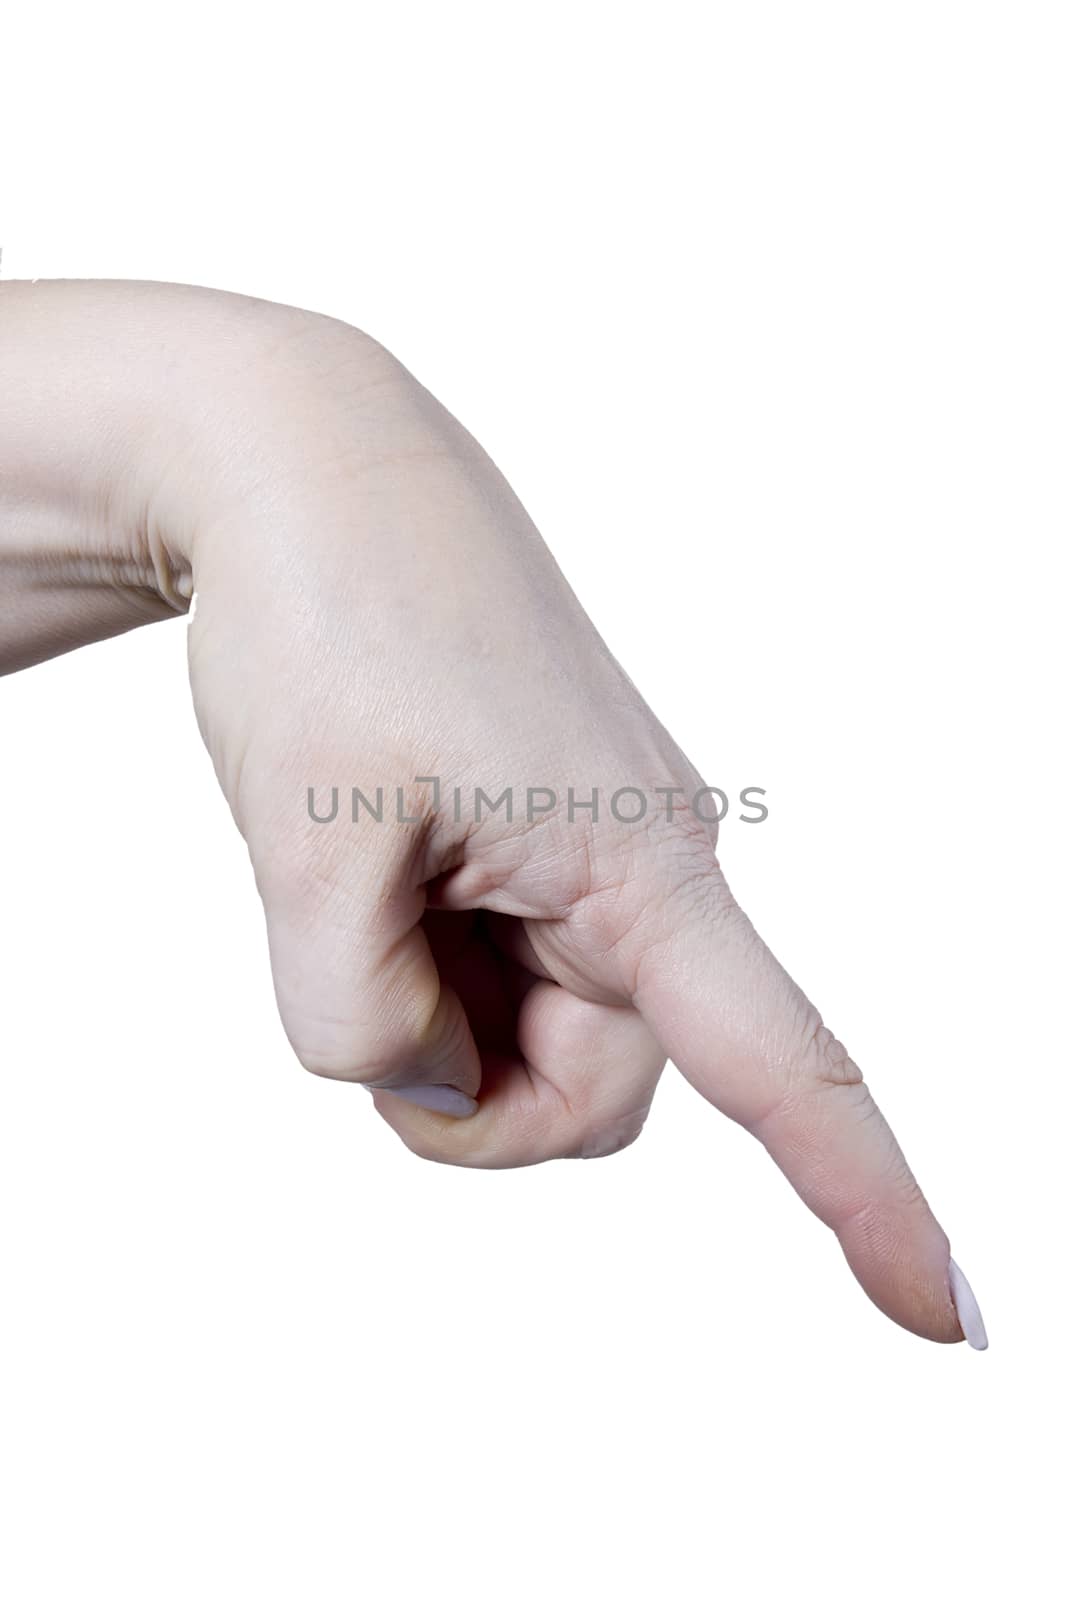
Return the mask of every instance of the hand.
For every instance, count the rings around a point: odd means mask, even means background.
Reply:
[[[757,1135],[810,1208],[834,1230],[860,1283],[886,1315],[931,1340],[984,1342],[979,1315],[937,1223],[853,1060],[757,935],[724,881],[702,781],[607,651],[508,485],[476,443],[394,358],[368,337],[330,319],[205,292],[102,286],[110,317],[125,318],[134,292],[143,336],[124,359],[141,373],[135,390],[156,397],[111,474],[107,602],[66,574],[45,629],[10,628],[9,664],[198,601],[189,633],[191,679],[200,727],[251,857],[265,909],[279,1013],[297,1056],[310,1071],[370,1087],[379,1113],[418,1155],[486,1168],[614,1152],[635,1139],[668,1055],[710,1103]]]

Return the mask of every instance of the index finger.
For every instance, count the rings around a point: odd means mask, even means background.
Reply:
[[[875,1305],[900,1325],[930,1340],[986,1346],[985,1330],[972,1291],[951,1257],[948,1241],[854,1061],[821,1020],[819,1013],[768,949],[730,893],[715,861],[684,882],[659,884],[639,942],[634,969],[634,1001],[669,1056],[704,1097],[759,1138],[808,1207],[835,1232],[853,1272]]]

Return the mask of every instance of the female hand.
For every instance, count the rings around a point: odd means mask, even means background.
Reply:
[[[0,665],[8,669],[189,606],[190,675],[200,727],[256,870],[281,1017],[297,1056],[310,1071],[370,1087],[379,1113],[418,1155],[486,1168],[615,1152],[638,1136],[667,1055],[707,1100],[758,1137],[812,1210],[834,1230],[860,1283],[883,1312],[925,1338],[985,1344],[980,1316],[937,1223],[850,1055],[766,947],[728,891],[703,782],[605,648],[510,488],[474,440],[381,345],[332,319],[218,293],[157,285],[8,284],[0,287],[0,561],[5,573]]]

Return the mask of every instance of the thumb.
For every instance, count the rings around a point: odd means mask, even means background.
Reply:
[[[857,1065],[824,1024],[818,1012],[770,952],[732,896],[713,857],[697,875],[655,886],[633,969],[634,1000],[665,1051],[704,1097],[759,1138],[807,1206],[836,1233],[852,1270],[868,1295],[885,1314],[912,1332],[939,1342],[960,1341],[962,1320],[969,1342],[984,1349],[985,1335],[973,1296],[950,1258],[949,1241],[931,1211]]]

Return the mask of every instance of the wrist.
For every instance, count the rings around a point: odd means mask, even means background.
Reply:
[[[0,285],[0,662],[0,671],[186,608],[196,580],[197,540],[270,476],[279,440],[300,413],[300,388],[332,366],[392,361],[372,340],[325,317],[236,295],[166,284],[109,282],[14,283]]]
[[[81,568],[118,581],[153,582],[151,553],[145,549],[146,527],[173,468],[185,468],[170,508],[175,512],[171,554],[177,565],[187,565],[186,526],[202,510],[197,499],[211,493],[212,457],[226,449],[225,439],[206,425],[213,412],[235,412],[242,382],[252,389],[256,363],[265,359],[271,337],[307,314],[215,291],[152,283],[45,282],[0,284],[0,562],[37,563],[60,582],[75,581]]]

